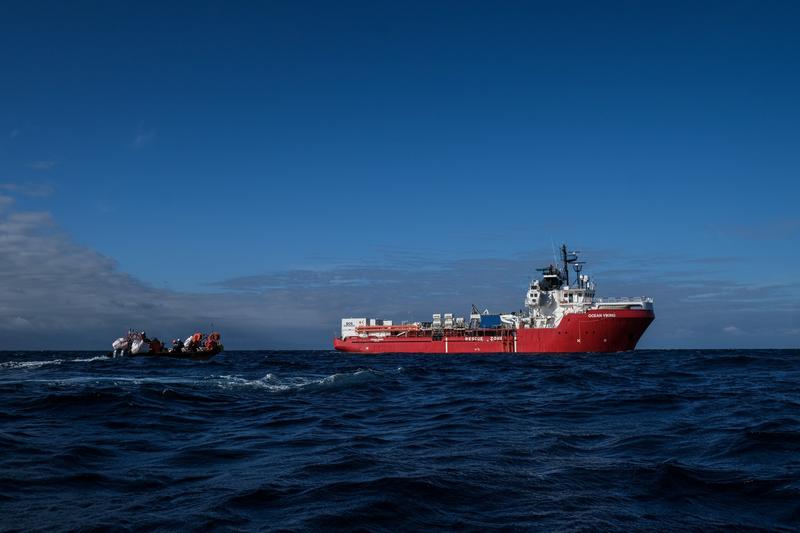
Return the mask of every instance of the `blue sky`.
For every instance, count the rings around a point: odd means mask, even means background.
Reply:
[[[797,176],[800,169],[800,7],[794,2],[527,2],[199,3],[11,2],[0,19],[0,179],[5,217],[23,217],[27,225],[5,221],[6,241],[25,238],[30,249],[97,259],[97,270],[86,268],[86,284],[58,279],[64,270],[41,271],[55,289],[3,310],[9,335],[0,347],[32,347],[31,332],[67,328],[73,345],[84,347],[116,334],[118,323],[101,320],[105,292],[150,291],[152,300],[174,302],[136,319],[162,322],[205,303],[205,313],[237,332],[243,347],[324,347],[340,315],[383,315],[402,307],[426,317],[435,303],[466,312],[476,294],[501,307],[517,308],[531,270],[550,257],[551,242],[566,241],[585,251],[603,292],[639,290],[656,296],[657,318],[643,346],[797,346],[800,341],[798,270],[800,231]],[[75,299],[62,288],[70,283],[101,299],[84,310],[99,319],[80,326],[52,313],[51,302]],[[356,289],[330,281],[355,268],[385,273]],[[0,264],[6,292],[30,269],[22,258]],[[447,296],[427,307],[425,297],[404,303],[414,290],[434,291],[433,279]],[[307,323],[308,335],[281,334],[296,323]],[[497,279],[496,293],[474,285],[476,279]],[[243,292],[241,279],[270,279],[267,289],[260,281]],[[388,293],[398,279],[405,279],[403,291]],[[311,271],[319,285],[299,284]],[[45,264],[58,265],[65,257],[48,255]],[[269,293],[281,279],[283,299]],[[690,281],[705,284],[694,291],[683,286]],[[497,260],[514,264],[498,272]],[[300,309],[301,292],[310,298]]]

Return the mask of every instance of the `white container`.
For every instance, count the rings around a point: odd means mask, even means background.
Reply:
[[[342,318],[341,332],[341,336],[343,339],[348,337],[357,336],[356,327],[361,326],[367,325],[367,318]]]

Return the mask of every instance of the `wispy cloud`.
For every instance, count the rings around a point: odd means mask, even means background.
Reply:
[[[306,347],[315,345],[303,333],[304,325],[322,323],[322,317],[287,298],[269,301],[260,295],[182,293],[153,287],[119,270],[113,260],[74,242],[55,225],[50,213],[2,211],[0,217],[0,348],[38,349],[61,348],[104,349],[113,338],[131,327],[142,328],[162,338],[183,335],[197,328],[217,327],[224,332],[231,347],[262,347],[269,346]],[[8,197],[0,196],[0,204],[12,202]]]
[[[30,133],[36,133],[40,130],[39,126],[29,121],[26,121],[17,127],[11,129],[9,133],[9,139],[13,140],[25,134],[26,135]]]
[[[54,193],[54,189],[52,185],[40,183],[17,183],[7,182],[5,183],[0,183],[0,190],[5,191],[11,194],[15,194],[23,196],[36,197],[43,197],[48,196]]]
[[[14,198],[6,195],[0,194],[0,214],[4,211],[14,203]]]
[[[38,171],[47,171],[52,169],[57,163],[56,161],[44,160],[40,160],[38,161],[34,161],[28,164],[27,166],[32,169]]]
[[[748,224],[738,224],[722,226],[715,228],[719,233],[743,239],[755,241],[762,241],[785,240],[794,236],[800,233],[800,217],[785,217]]]
[[[155,130],[149,129],[150,130],[145,129],[141,124],[129,145],[133,149],[137,150],[141,149],[154,142],[156,135]]]

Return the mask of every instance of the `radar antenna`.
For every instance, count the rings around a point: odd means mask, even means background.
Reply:
[[[578,262],[578,254],[581,251],[567,251],[567,247],[566,244],[562,244],[561,248],[561,252],[563,265],[563,269],[565,280],[565,284],[569,286],[569,264]]]
[[[583,288],[583,282],[581,278],[580,273],[582,270],[585,263],[584,261],[575,261],[573,264],[573,268],[575,272],[576,276],[576,279],[579,287]]]

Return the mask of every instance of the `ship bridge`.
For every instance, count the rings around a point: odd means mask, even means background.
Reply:
[[[592,310],[636,309],[653,310],[653,298],[641,297],[595,298],[595,285],[588,275],[581,274],[584,262],[578,260],[579,251],[567,251],[566,244],[560,248],[562,267],[551,265],[536,270],[542,273],[541,279],[532,281],[525,298],[525,311],[519,315],[519,322],[523,328],[553,328],[558,326],[564,316],[574,313],[585,313]],[[575,273],[574,283],[570,283],[570,265]]]

